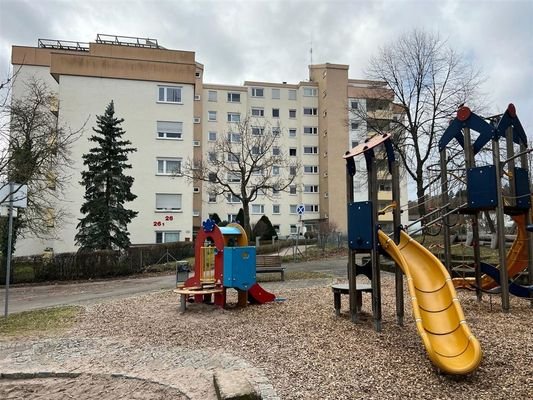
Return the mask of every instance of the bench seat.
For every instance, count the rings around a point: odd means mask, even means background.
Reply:
[[[256,273],[281,273],[281,280],[284,281],[284,277],[285,267],[282,267],[281,262],[281,256],[277,255],[256,255]]]

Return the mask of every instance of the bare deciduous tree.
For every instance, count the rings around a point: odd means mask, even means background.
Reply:
[[[1,85],[0,136],[1,145],[0,158],[0,187],[6,187],[10,181],[28,186],[27,208],[19,211],[17,220],[18,234],[23,236],[29,233],[33,236],[41,238],[53,237],[66,215],[64,209],[59,206],[64,186],[68,179],[68,173],[71,162],[70,155],[70,147],[79,136],[83,127],[76,131],[58,125],[57,116],[52,112],[58,107],[56,97],[43,81],[33,78],[24,83],[23,96],[11,98],[12,86],[15,80],[10,78]],[[0,199],[2,203],[8,199],[9,193]]]
[[[189,160],[183,167],[182,174],[192,180],[194,179],[202,181],[207,185],[207,192],[213,195],[231,197],[232,201],[237,200],[241,203],[244,214],[244,221],[240,221],[247,233],[251,238],[250,214],[249,205],[254,202],[260,194],[270,198],[277,193],[285,191],[293,182],[299,170],[299,164],[291,159],[278,144],[281,131],[280,127],[273,127],[251,117],[247,117],[240,121],[228,123],[228,129],[227,133],[215,141],[201,159]]]
[[[425,199],[426,192],[432,181],[428,178],[427,169],[428,165],[438,163],[438,148],[437,143],[450,120],[454,118],[458,107],[466,103],[473,109],[478,109],[482,106],[475,103],[479,98],[479,86],[482,82],[481,74],[471,66],[466,59],[451,48],[447,42],[435,34],[415,30],[401,36],[395,41],[379,50],[378,54],[371,59],[367,73],[370,79],[385,83],[392,92],[395,104],[388,114],[380,111],[387,100],[390,105],[389,92],[378,83],[376,89],[383,91],[383,99],[372,99],[363,116],[358,110],[356,116],[366,121],[368,129],[378,132],[392,131],[394,135],[394,146],[408,174],[416,183],[419,213],[424,216],[426,212]],[[395,113],[400,118],[393,118]]]

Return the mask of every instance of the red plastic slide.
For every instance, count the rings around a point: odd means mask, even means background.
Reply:
[[[267,302],[271,302],[275,300],[276,296],[262,288],[258,283],[253,284],[248,291],[249,302],[253,303],[262,304]]]

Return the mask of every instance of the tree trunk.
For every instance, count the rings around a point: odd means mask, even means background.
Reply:
[[[420,176],[417,180],[417,198],[419,217],[421,218],[425,216],[426,214],[426,200],[425,191],[423,185],[423,181],[421,177]],[[422,226],[423,226],[429,221],[423,220],[422,221]]]
[[[243,201],[242,206],[243,206],[243,210],[244,218],[243,227],[248,237],[248,240],[251,240],[251,233],[252,233],[251,229],[250,220],[249,207],[249,203]]]
[[[496,230],[495,225],[488,211],[484,211],[484,215],[487,221],[488,226],[490,231],[490,233],[496,233]]]

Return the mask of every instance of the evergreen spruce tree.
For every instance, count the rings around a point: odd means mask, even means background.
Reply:
[[[127,163],[128,154],[137,150],[131,147],[131,141],[120,140],[124,132],[120,125],[124,120],[115,117],[113,100],[110,102],[103,116],[97,116],[97,127],[92,130],[97,133],[88,139],[96,143],[96,147],[90,149],[89,153],[83,156],[85,166],[87,166],[87,170],[82,172],[82,182],[86,191],[84,197],[85,201],[80,210],[85,216],[81,218],[77,227],[78,232],[75,238],[77,244],[84,250],[123,249],[130,245],[129,233],[127,231],[127,224],[131,222],[138,212],[124,208],[124,203],[134,200],[137,196],[131,193],[131,187],[135,178],[124,174],[124,170],[132,167]]]

